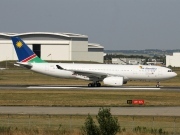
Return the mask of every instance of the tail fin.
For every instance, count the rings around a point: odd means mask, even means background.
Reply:
[[[26,44],[18,37],[11,37],[14,47],[16,51],[17,57],[18,55],[19,62],[23,62],[36,63],[43,63],[46,61],[44,61],[37,56],[27,45],[28,44]]]

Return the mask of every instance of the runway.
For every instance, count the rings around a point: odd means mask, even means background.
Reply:
[[[31,89],[82,89],[86,90],[91,89],[106,90],[124,90],[122,89],[130,90],[134,89],[135,90],[160,90],[160,88],[152,88],[148,87],[150,88],[136,87],[138,88],[134,87],[90,87],[76,86],[78,87],[72,86],[73,87],[65,86],[30,86],[26,88]]]
[[[162,86],[159,88],[154,87],[156,86],[130,86],[114,87],[107,86],[97,87],[88,87],[84,85],[7,85],[9,86],[5,85],[0,85],[0,90],[6,89],[19,90],[23,89],[32,90],[36,89],[43,90],[55,89],[58,90],[64,89],[69,90],[78,90],[76,89],[81,90],[143,90],[147,91],[156,90],[169,90],[180,91],[180,87],[166,87]]]
[[[98,111],[99,111],[99,107],[41,107],[23,106],[19,107],[7,106],[0,106],[0,114],[40,114],[59,115],[85,115],[89,114],[93,115],[97,115]],[[180,116],[180,107],[111,107],[111,112],[113,115],[117,115],[142,116]]]

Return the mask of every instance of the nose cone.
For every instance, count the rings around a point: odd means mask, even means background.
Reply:
[[[167,79],[173,78],[173,77],[177,76],[177,73],[173,72],[168,72],[168,74],[166,74]]]
[[[172,75],[173,77],[177,76],[177,73],[173,72],[172,71]]]

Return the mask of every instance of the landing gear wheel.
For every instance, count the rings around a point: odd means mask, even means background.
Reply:
[[[101,87],[101,83],[97,83],[97,87]]]
[[[96,87],[95,84],[96,83],[91,83],[91,87]]]
[[[88,87],[91,87],[91,83],[90,84],[89,82]]]
[[[94,83],[90,83],[89,82],[88,87],[94,87],[95,86]]]
[[[88,87],[94,87],[96,85],[94,83],[90,83],[89,82]]]
[[[156,88],[159,88],[159,85],[157,83]]]
[[[161,87],[160,86],[160,82],[157,82],[156,87],[157,88]]]
[[[101,83],[90,83],[89,82],[88,87],[101,87]]]

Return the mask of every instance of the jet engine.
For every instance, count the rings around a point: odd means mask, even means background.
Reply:
[[[122,86],[124,82],[123,79],[123,77],[107,77],[105,78],[104,78],[103,82],[105,83],[103,84],[114,86]]]

